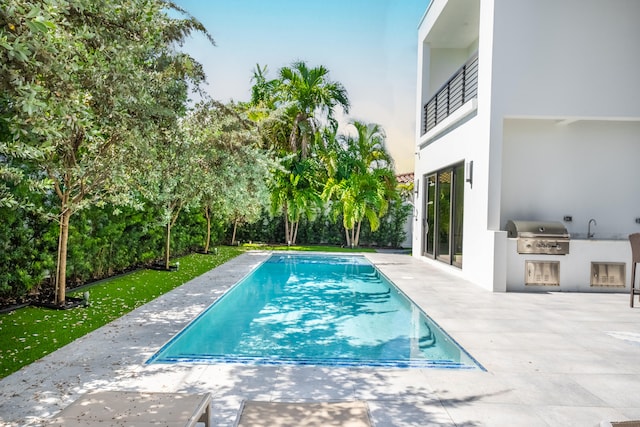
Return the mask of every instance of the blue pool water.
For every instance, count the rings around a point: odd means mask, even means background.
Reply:
[[[300,364],[350,366],[439,367],[444,368],[483,369],[475,360],[389,281],[363,256],[278,255],[271,257],[201,314],[154,355],[147,363],[214,362],[269,364]]]

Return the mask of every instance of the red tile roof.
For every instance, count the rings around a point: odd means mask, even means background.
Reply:
[[[414,173],[404,173],[406,174],[402,174],[396,175],[396,180],[397,178],[398,183],[410,183],[414,181]]]

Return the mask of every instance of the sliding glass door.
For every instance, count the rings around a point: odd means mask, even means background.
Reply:
[[[464,195],[464,164],[459,164],[453,170],[454,176],[452,189],[453,193],[452,197],[451,216],[451,228],[452,232],[451,239],[451,251],[452,255],[451,264],[460,268],[462,267],[462,255],[463,233],[463,217]]]
[[[435,207],[436,175],[425,176],[425,195],[424,199],[425,203],[424,209],[425,215],[423,223],[424,240],[423,238],[424,246],[423,255],[433,257],[435,256],[434,247],[434,240],[431,235],[435,229]]]
[[[462,163],[425,176],[423,232],[424,236],[423,255],[431,257],[451,265],[462,267],[462,240],[463,218],[464,186],[464,164]]]
[[[434,236],[437,242],[436,259],[450,264],[451,244],[450,245],[451,237],[450,231],[451,229],[451,197],[452,171],[442,171],[437,174],[438,178],[437,183],[437,198],[435,201],[437,209],[436,214],[436,236]]]

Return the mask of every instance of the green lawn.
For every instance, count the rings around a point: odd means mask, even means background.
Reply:
[[[257,244],[252,244],[239,247],[219,247],[216,255],[193,254],[173,260],[179,262],[179,270],[171,272],[150,270],[139,270],[129,274],[102,281],[92,286],[83,288],[76,293],[70,291],[69,296],[79,296],[87,290],[90,294],[90,306],[68,310],[55,310],[31,306],[0,315],[0,379],[14,372],[84,335],[116,319],[144,304],[248,250],[256,249],[337,252],[373,252],[373,249],[358,249],[354,250],[328,246],[273,246]]]
[[[84,335],[98,328],[169,291],[244,252],[244,248],[230,247],[219,247],[217,255],[194,254],[176,259],[179,263],[179,270],[171,272],[150,270],[139,270],[129,274],[102,281],[93,286],[80,290],[77,295],[72,292],[68,296],[80,296],[83,291],[90,292],[90,307],[67,310],[55,310],[31,306],[8,313],[0,315],[0,379],[10,374]]]

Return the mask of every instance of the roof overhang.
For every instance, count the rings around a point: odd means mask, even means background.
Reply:
[[[424,41],[432,48],[466,48],[475,40],[479,37],[479,32],[480,0],[447,0],[442,8],[430,6],[423,22],[433,22],[432,27],[428,31],[427,35]],[[433,13],[438,15],[436,18],[428,15]]]

